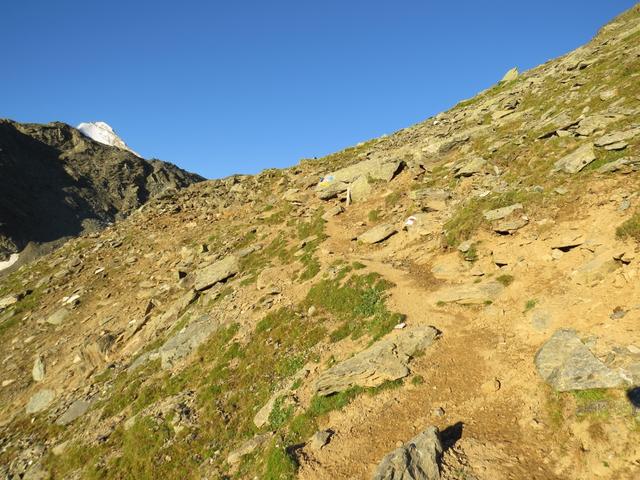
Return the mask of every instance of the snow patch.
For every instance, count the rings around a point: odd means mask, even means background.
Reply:
[[[139,157],[144,158],[126,145],[126,144],[115,132],[111,126],[104,122],[99,121],[97,122],[85,122],[81,123],[76,127],[81,133],[97,142],[129,151]]]
[[[16,254],[11,254],[8,260],[4,261],[0,261],[0,271],[4,270],[16,263],[19,258],[19,254],[15,253]]]

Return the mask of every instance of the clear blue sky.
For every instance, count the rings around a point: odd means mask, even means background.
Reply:
[[[601,26],[636,2],[631,0],[540,0],[533,2],[506,1],[350,0],[197,1],[133,0],[87,1],[18,0],[4,2],[0,11],[0,39],[3,45],[0,72],[0,116],[27,122],[63,121],[75,125],[82,121],[106,120],[132,148],[145,156],[165,159],[210,178],[296,164],[300,158],[319,156],[416,123],[495,83],[512,65],[524,70],[567,52],[588,41]]]

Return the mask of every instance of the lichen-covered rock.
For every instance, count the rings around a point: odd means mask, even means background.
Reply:
[[[368,387],[375,387],[387,381],[391,381],[406,377],[410,372],[408,364],[414,353],[431,345],[438,335],[438,331],[434,327],[426,326],[406,330],[377,342],[365,350],[323,372],[317,380],[315,389],[317,394],[325,396],[342,391],[355,386]]]
[[[540,348],[535,357],[535,365],[540,376],[556,390],[561,392],[575,390],[581,390],[597,388],[615,388],[624,385],[624,381],[620,374],[611,369],[598,359],[580,339],[575,331],[568,329],[562,329],[555,332],[551,338]]]
[[[374,473],[373,480],[440,480],[439,460],[443,452],[443,448],[439,438],[439,433],[437,427],[429,427],[402,446],[385,456]]]

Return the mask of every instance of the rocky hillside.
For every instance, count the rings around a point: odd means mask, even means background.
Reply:
[[[640,269],[640,195],[640,8],[636,6],[602,29],[590,43],[569,54],[506,80],[419,125],[292,168],[205,182],[150,200],[144,208],[101,231],[71,240],[59,250],[17,270],[0,283],[0,469],[6,478],[97,479],[455,479],[636,479],[640,474]]]
[[[197,175],[186,172],[171,164],[155,160],[147,161],[126,150],[96,142],[64,123],[36,124],[22,124],[8,120],[0,120],[0,261],[5,260],[8,255],[20,251],[30,242],[45,244],[96,229],[125,216],[153,197],[204,180]]]

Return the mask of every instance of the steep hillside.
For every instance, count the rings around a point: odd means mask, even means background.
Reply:
[[[186,172],[171,164],[155,160],[147,161],[128,151],[94,141],[68,125],[61,123],[41,124],[22,124],[8,120],[0,120],[0,256],[0,260],[5,260],[8,255],[22,250],[29,242],[42,244],[77,235],[86,230],[93,230],[126,215],[151,198],[173,189],[181,188],[203,179],[197,175]]]
[[[143,208],[103,230],[71,240],[60,249],[16,271],[0,283],[0,461],[6,478],[331,479],[636,479],[640,474],[640,289],[638,263],[640,248],[640,7],[636,6],[602,29],[590,43],[565,56],[508,79],[422,123],[317,160],[303,160],[296,167],[204,182],[150,200]]]

